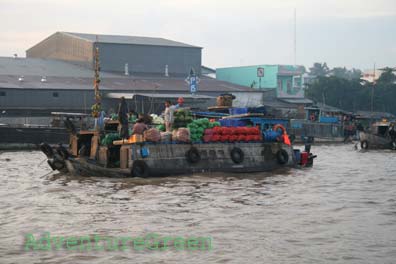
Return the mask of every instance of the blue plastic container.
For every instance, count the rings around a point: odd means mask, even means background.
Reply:
[[[247,126],[247,121],[238,119],[220,119],[219,121],[221,125],[221,126],[228,127],[236,127]]]
[[[293,150],[294,152],[295,159],[298,165],[299,162],[300,164],[301,158],[301,153],[299,149],[295,149]]]
[[[248,112],[248,108],[229,108],[230,115],[234,115],[247,114]]]
[[[145,158],[149,156],[149,151],[146,147],[142,147],[140,152],[141,152],[142,159],[143,158]]]
[[[263,133],[263,137],[265,141],[270,142],[275,142],[277,138],[277,137],[282,136],[280,135],[282,134],[277,131],[269,130],[268,131],[264,131]]]

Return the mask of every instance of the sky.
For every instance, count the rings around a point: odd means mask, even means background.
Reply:
[[[372,69],[375,62],[376,67],[396,67],[396,0],[231,0],[70,0],[0,0],[0,56],[12,56],[16,53],[21,57],[25,57],[25,51],[29,48],[57,31],[103,34],[160,37],[203,47],[202,54],[203,65],[214,68],[264,64],[294,64],[294,57],[297,64],[309,67],[315,62],[326,62],[329,67],[341,67],[365,69]],[[294,29],[296,25],[296,56],[294,56]],[[294,24],[294,13],[296,9],[296,24]]]

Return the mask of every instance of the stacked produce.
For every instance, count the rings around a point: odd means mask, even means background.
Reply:
[[[160,132],[161,142],[168,143],[172,141],[172,133],[170,132]]]
[[[190,130],[187,128],[178,128],[176,132],[176,138],[173,138],[173,140],[175,140],[179,142],[187,143],[190,142]]]
[[[161,139],[161,135],[159,130],[155,128],[152,128],[145,131],[144,130],[144,135],[145,141],[150,142],[159,142]]]
[[[218,122],[210,122],[209,119],[205,118],[201,118],[203,119],[198,119],[193,121],[189,124],[187,126],[190,131],[190,138],[192,142],[197,142],[202,140],[205,129],[218,127],[221,124]]]
[[[215,127],[212,129],[206,129],[204,132],[204,136],[203,138],[204,142],[248,142],[261,141],[262,139],[259,128],[255,127]]]
[[[165,130],[165,125],[163,124],[161,124],[156,127],[159,131],[164,132],[165,132],[166,128]]]
[[[117,133],[109,133],[107,134],[103,137],[101,141],[101,145],[110,145],[114,142],[112,141],[120,140],[121,138],[119,134]]]
[[[178,109],[180,110],[176,110],[173,115],[174,117],[173,128],[177,129],[178,128],[185,127],[190,123],[193,121],[191,112],[187,109]]]
[[[152,119],[152,123],[158,125],[164,124],[164,119],[161,117],[155,114],[152,114],[150,115]]]

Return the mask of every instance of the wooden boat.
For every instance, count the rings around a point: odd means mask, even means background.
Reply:
[[[99,146],[99,132],[93,131],[82,131],[79,133],[71,136],[70,149],[60,146],[52,147],[45,143],[41,144],[41,150],[48,156],[48,163],[53,170],[81,175],[115,177],[150,177],[183,174],[191,174],[197,172],[252,172],[269,171],[284,167],[308,167],[313,165],[313,160],[316,156],[310,153],[309,147],[304,151],[294,150],[292,146],[279,142],[247,142],[225,143],[201,143],[195,144],[175,143],[126,142],[121,145]],[[307,158],[303,161],[303,156]]]
[[[391,149],[396,150],[396,132],[394,126],[391,122],[386,121],[377,122],[373,123],[369,131],[363,131],[359,133],[360,139],[360,143],[361,149]]]

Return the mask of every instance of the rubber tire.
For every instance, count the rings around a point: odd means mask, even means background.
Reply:
[[[57,170],[59,171],[65,167],[65,164],[63,162],[56,160],[50,159],[48,160],[47,161],[48,165],[50,166],[53,171]]]
[[[279,164],[283,165],[287,163],[289,160],[289,156],[287,152],[283,149],[282,149],[278,151],[276,155],[276,158]]]
[[[239,164],[243,162],[244,160],[244,153],[240,148],[236,147],[235,147],[231,150],[230,154],[231,158],[234,163]]]
[[[131,176],[134,177],[138,177],[145,178],[149,176],[149,169],[146,163],[147,162],[145,162],[141,160],[137,160],[133,162],[133,165],[131,169]]]
[[[54,152],[51,146],[48,144],[44,142],[42,143],[41,143],[39,147],[42,152],[49,158],[52,158],[54,156]]]
[[[56,149],[57,153],[65,160],[69,158],[70,157],[70,153],[68,152],[66,148],[61,145],[59,145]]]
[[[191,147],[186,153],[186,157],[189,163],[193,163],[191,164],[198,163],[200,160],[201,162],[201,157],[199,151],[196,147]]]
[[[368,150],[369,145],[367,140],[363,140],[362,142],[361,140],[361,148],[366,150],[367,148]]]

